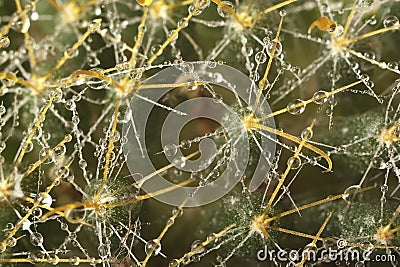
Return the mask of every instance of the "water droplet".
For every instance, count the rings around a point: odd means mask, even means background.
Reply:
[[[390,16],[386,18],[385,19],[383,22],[384,27],[387,28],[399,25],[399,20],[397,16]]]
[[[194,69],[194,67],[193,63],[189,62],[187,62],[177,65],[177,68],[183,72],[184,73],[193,73]]]
[[[52,99],[54,103],[58,103],[61,102],[61,101],[63,97],[63,93],[62,89],[58,87],[59,88],[56,88],[52,91],[50,96]]]
[[[61,146],[56,147],[54,150],[55,155],[57,156],[61,156],[65,154],[66,153],[66,149],[65,145],[61,145]]]
[[[256,59],[257,64],[261,64],[265,63],[266,59],[267,59],[267,55],[264,52],[260,51],[258,52],[257,52],[255,56],[255,61]]]
[[[87,62],[90,67],[94,67],[99,65],[100,63],[99,59],[95,56],[97,55],[92,55],[87,57]]]
[[[6,232],[10,231],[14,229],[14,224],[12,223],[7,223],[5,226],[5,228],[3,230]]]
[[[176,154],[177,152],[177,146],[173,144],[169,145],[165,145],[163,149],[164,154],[167,156],[172,156]]]
[[[191,4],[188,8],[188,12],[194,15],[195,16],[197,16],[201,14],[203,10],[198,7],[197,0],[196,3]]]
[[[192,243],[191,247],[191,251],[197,253],[201,253],[205,250],[203,244],[202,246],[202,241],[198,240],[196,240]]]
[[[260,78],[260,74],[256,71],[254,71],[250,76],[249,78],[253,80],[254,81],[258,81]],[[265,90],[265,82],[262,82],[266,79],[262,79],[264,80],[260,81],[260,87],[264,88]],[[249,89],[245,89],[249,92],[251,91],[251,88],[247,88]]]
[[[158,255],[161,251],[161,245],[157,239],[153,239],[148,241],[147,242],[145,246],[145,253],[149,255],[151,253],[153,253],[154,256]]]
[[[32,213],[33,217],[40,218],[42,215],[42,209],[38,207],[36,209],[35,207],[32,211]]]
[[[224,81],[223,75],[220,73],[214,73],[213,76],[215,84],[216,82],[217,84],[222,82],[223,81]]]
[[[333,81],[336,82],[341,78],[341,77],[340,73],[336,72],[332,70],[328,72],[328,78]]]
[[[80,120],[79,116],[75,115],[73,115],[71,120],[74,125],[78,125],[80,121]]]
[[[183,215],[183,210],[179,208],[174,208],[172,211],[172,215],[176,216],[175,215],[177,216],[175,217],[179,217]]]
[[[130,68],[130,66],[129,62],[123,62],[116,64],[115,69],[118,70],[123,71],[121,70],[126,70]]]
[[[304,112],[306,106],[303,100],[299,99],[297,99],[291,102],[287,105],[288,112],[291,114],[296,115],[300,114]]]
[[[364,52],[363,55],[364,56],[372,60],[375,60],[376,58],[375,53],[373,52]]]
[[[327,99],[328,93],[324,91],[318,91],[314,93],[313,98],[313,102],[317,104],[322,104],[326,102],[327,102],[328,98]]]
[[[68,58],[73,58],[78,56],[79,55],[79,51],[78,49],[68,48],[66,51],[65,49],[64,56]]]
[[[64,231],[68,230],[68,224],[64,223],[61,223],[60,226],[61,230],[65,230]]]
[[[201,260],[201,256],[199,255],[192,255],[191,260],[193,262],[199,262]]]
[[[0,244],[0,253],[3,253],[6,249],[7,248],[6,243],[5,245],[2,241]]]
[[[50,207],[53,201],[51,196],[48,194],[41,192],[43,193],[39,193],[36,197],[35,201],[37,200],[41,201],[39,203],[44,206],[48,206]]]
[[[243,45],[241,49],[241,53],[245,56],[248,57],[252,56],[254,51],[252,47],[248,45]],[[248,67],[248,69],[252,69],[252,67]]]
[[[35,11],[36,12],[32,12],[30,17],[32,21],[37,21],[39,18],[39,13]]]
[[[73,99],[70,99],[66,101],[65,104],[64,103],[66,109],[71,111],[75,110],[76,106],[74,101],[71,100]]]
[[[43,242],[43,238],[42,234],[39,233],[39,232],[35,232],[30,235],[30,241],[32,245],[37,246],[41,246]]]
[[[197,7],[198,9],[203,10],[209,7],[211,1],[209,0],[201,0],[197,1]]]
[[[219,94],[214,94],[212,98],[215,103],[223,103],[223,97]]]
[[[91,29],[91,32],[94,33],[98,31],[99,29],[100,31],[101,23],[100,24],[101,20],[100,19],[96,19],[94,20],[93,20],[90,24],[88,28]]]
[[[13,237],[9,237],[8,239],[7,237],[6,244],[8,247],[12,247],[16,246],[17,242],[17,239]]]
[[[169,39],[170,37],[172,41],[173,41],[177,40],[179,35],[177,30],[171,30],[170,32],[169,30],[168,37]]]
[[[224,18],[225,18],[229,17],[229,13],[225,10],[223,9],[229,8],[233,10],[234,10],[234,5],[229,1],[222,1],[222,2],[226,7],[222,8],[221,6],[218,6],[217,11],[220,16]]]
[[[79,161],[79,166],[83,169],[87,167],[87,163],[86,160],[82,159],[80,160]]]
[[[304,140],[308,140],[312,138],[313,134],[313,130],[312,129],[308,127],[309,128],[304,129],[301,134],[301,138]]]
[[[178,21],[177,25],[179,26],[177,27],[186,28],[188,26],[188,22],[187,18],[182,18],[182,19]]]
[[[175,223],[175,222],[174,218],[169,218],[167,221],[166,225],[170,227]]]
[[[5,114],[6,110],[6,108],[2,105],[0,105],[0,116],[4,114]]]
[[[359,185],[353,185],[349,187],[344,191],[344,194],[342,198],[347,202],[351,202],[358,193],[360,192],[361,188]]]
[[[187,265],[190,264],[191,260],[191,259],[190,255],[184,255],[184,258],[183,256],[182,261],[183,265]]]
[[[387,65],[387,67],[393,70],[398,70],[399,68],[399,64],[397,62],[391,61],[393,62],[388,62]]]
[[[380,188],[382,193],[386,193],[388,190],[388,185],[382,185]]]
[[[209,60],[211,61],[207,61],[207,66],[212,69],[216,67],[217,66],[217,62],[214,60]]]
[[[140,31],[145,32],[147,29],[145,25],[139,25],[138,27],[138,31]]]
[[[98,250],[99,256],[102,258],[104,258],[108,256],[110,250],[109,246],[105,244],[101,244],[100,246],[99,244]]]
[[[284,10],[280,10],[279,13],[279,15],[283,17],[284,15],[285,17],[287,13],[286,10],[282,9]]]
[[[293,156],[289,158],[287,163],[290,168],[293,169],[298,169],[301,165],[301,159],[297,156]]]
[[[0,152],[1,154],[2,150],[3,152],[6,147],[6,143],[4,141],[0,141]]]
[[[170,261],[168,267],[179,267],[180,265],[180,263],[178,259],[174,259]]]
[[[56,173],[56,176],[61,178],[62,179],[66,179],[68,177],[69,173],[69,169],[67,167],[63,166],[61,166],[61,167],[57,169],[55,175]]]
[[[121,135],[120,134],[118,131],[115,131],[113,134],[112,139],[113,137],[113,142],[118,142],[120,138]]]
[[[49,262],[53,265],[58,265],[59,261],[59,257],[56,255],[52,255],[54,256],[49,256],[48,258]]]
[[[10,44],[10,39],[6,36],[2,37],[0,39],[0,48],[7,48]]]
[[[282,46],[281,42],[272,41],[270,42],[269,42],[266,48],[267,50],[267,54],[271,57],[273,53],[274,58],[275,57],[278,57],[282,52]],[[274,47],[275,45],[275,49],[274,51]]]
[[[379,169],[384,169],[386,168],[386,164],[384,160],[380,157],[375,157],[372,161],[373,166]]]
[[[189,149],[191,146],[191,142],[188,140],[183,140],[182,142],[181,140],[180,147],[182,147],[184,149]]]
[[[159,44],[154,44],[153,46],[152,44],[150,51],[152,55],[155,55],[160,56],[162,53],[162,49],[161,51],[162,46]]]
[[[41,262],[39,261],[45,258],[43,257],[45,256],[43,252],[41,251],[33,251],[28,253],[28,257],[27,257],[30,263],[35,264],[35,265]]]
[[[73,266],[78,266],[80,263],[80,258],[76,256],[74,256],[70,258],[69,263]]]
[[[50,149],[48,148],[42,148],[39,153],[39,157],[41,160],[48,156],[49,152],[50,154]]]

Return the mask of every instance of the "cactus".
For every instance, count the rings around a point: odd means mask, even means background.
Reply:
[[[399,53],[396,45],[399,41],[399,0],[324,1],[316,0],[233,1],[210,0],[138,0],[134,1],[96,0],[63,1],[53,0],[0,0],[0,266],[227,266],[374,266],[378,261],[385,266],[398,266],[400,257],[399,219],[400,161]]]

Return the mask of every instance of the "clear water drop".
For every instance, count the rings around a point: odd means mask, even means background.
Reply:
[[[0,105],[0,116],[4,114],[5,114],[6,110],[7,109],[3,106],[5,105]]]
[[[301,134],[301,138],[304,140],[308,140],[312,138],[313,134],[313,130],[311,128],[307,128],[303,130]]]
[[[157,56],[161,55],[162,51],[161,50],[162,46],[159,44],[155,44],[152,46],[151,47],[150,51],[152,55],[157,55]]]
[[[289,158],[288,163],[287,161],[288,167],[289,165],[291,169],[298,169],[301,165],[301,159],[297,156],[293,156]]]
[[[174,259],[170,261],[168,265],[168,267],[179,267],[180,265],[180,263],[178,259]]]
[[[153,239],[148,241],[147,242],[145,246],[145,252],[148,256],[151,253],[153,253],[154,256],[158,255],[161,251],[161,245],[157,239]]]
[[[288,112],[291,114],[296,115],[300,114],[304,112],[306,106],[303,100],[299,99],[297,99],[291,102],[287,105]]]
[[[33,232],[30,236],[30,241],[32,245],[37,246],[41,246],[43,243],[43,239],[44,241],[42,234],[41,234],[38,232]]]
[[[266,48],[267,48],[267,54],[271,57],[273,53],[274,58],[275,57],[278,57],[282,52],[282,46],[281,42],[278,42],[273,41],[269,42]],[[274,51],[274,47],[275,45],[275,49]]]
[[[10,237],[6,239],[6,244],[8,247],[12,247],[16,246],[17,243],[17,239],[13,237]]]
[[[314,93],[313,98],[313,102],[317,104],[322,104],[327,102],[328,98],[327,99],[328,93],[325,91],[321,91],[323,90],[319,91],[318,91]]]
[[[229,17],[229,13],[224,9],[227,9],[220,6],[218,6],[217,11],[220,16],[224,18],[225,18]],[[233,11],[234,9],[234,5],[229,1],[222,1],[222,5],[223,4],[227,7],[232,9]]]
[[[361,188],[359,185],[352,185],[345,190],[342,198],[347,202],[351,202],[358,193],[360,192]]]
[[[69,49],[65,50],[64,55],[66,58],[74,58],[78,56],[79,55],[79,51],[78,49],[68,48]]]
[[[172,156],[176,154],[177,152],[177,146],[173,144],[169,144],[171,145],[165,145],[163,149],[164,154],[167,156]]]
[[[255,56],[255,61],[256,59],[257,64],[261,64],[265,63],[266,59],[267,61],[267,55],[262,51],[258,51],[260,52],[257,52]]]
[[[76,256],[74,256],[69,259],[69,263],[73,266],[78,266],[80,263],[80,258]]]
[[[204,252],[205,249],[204,248],[202,244],[202,241],[198,240],[196,240],[192,243],[191,247],[191,251],[195,252],[196,253],[200,253]]]
[[[87,167],[87,163],[86,160],[82,159],[78,161],[80,162],[78,163],[81,168],[83,169]]]
[[[4,36],[0,38],[0,48],[7,48],[10,44],[10,39],[6,36]]]
[[[41,205],[50,207],[53,201],[52,197],[50,197],[52,196],[43,192],[41,193],[40,193],[36,196],[37,200],[39,200]]]
[[[104,244],[102,244],[98,246],[98,252],[100,257],[103,258],[107,257],[107,256],[109,253],[109,249],[110,249],[108,245]]]
[[[183,140],[182,142],[181,140],[180,146],[184,149],[189,149],[191,146],[191,142],[188,140]]]
[[[395,26],[398,26],[399,24],[399,20],[397,16],[390,16],[386,18],[385,19],[383,22],[384,27],[387,28]]]

